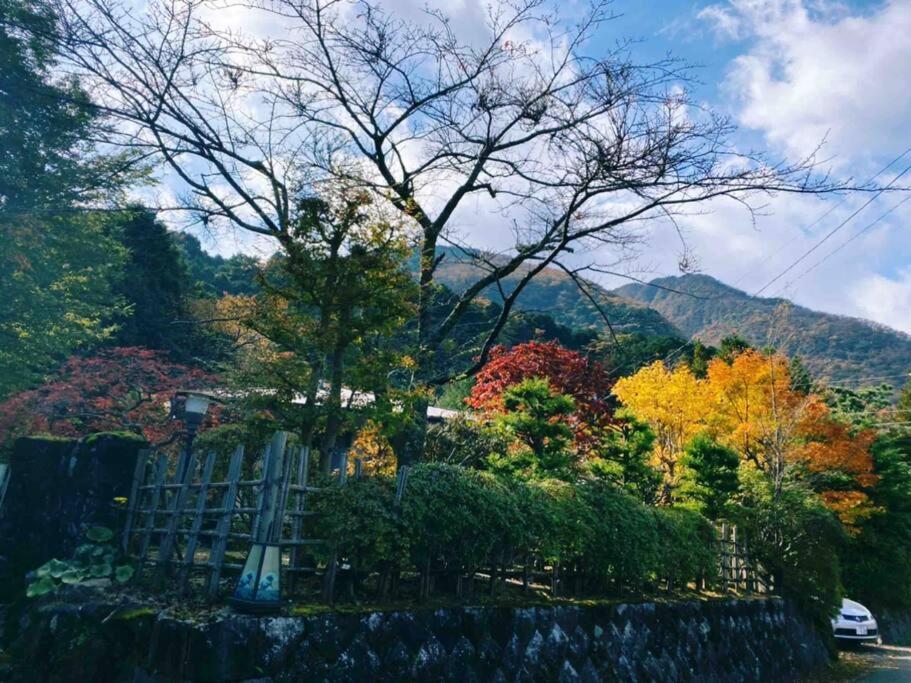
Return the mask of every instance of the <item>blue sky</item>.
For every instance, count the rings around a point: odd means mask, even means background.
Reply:
[[[663,0],[659,2],[616,2],[619,17],[603,31],[605,41],[624,35],[641,39],[633,50],[644,59],[655,59],[669,52],[699,66],[694,94],[739,123],[738,144],[765,149],[774,157],[795,158],[825,137],[825,166],[838,176],[866,180],[911,145],[911,2],[802,2],[798,0],[749,0],[690,2]],[[888,193],[871,204],[764,294],[786,296],[803,304],[831,312],[866,317],[911,333],[911,201],[894,208],[909,193]],[[754,227],[746,213],[727,206],[685,222],[685,230],[703,271],[752,293],[760,289],[868,199],[865,195],[819,199],[780,197],[772,201]],[[676,246],[668,231],[655,226],[653,237],[635,265],[645,275],[675,274]],[[884,184],[911,162],[911,152],[876,180]],[[862,230],[890,209],[889,216]],[[911,186],[911,171],[904,179]]]
[[[734,142],[742,148],[765,149],[773,159],[795,159],[811,152],[824,139],[821,168],[839,177],[864,181],[911,146],[911,0],[870,2],[826,0],[662,0],[655,2],[616,0],[613,7],[618,17],[603,28],[591,46],[593,51],[627,37],[636,40],[631,52],[640,62],[653,62],[669,53],[697,66],[694,74],[701,82],[692,89],[695,99],[729,116],[740,127]],[[803,262],[762,293],[787,297],[812,308],[870,319],[911,333],[911,202],[897,206],[909,193],[889,192],[864,209]],[[713,204],[708,211],[682,218],[678,223],[702,271],[754,294],[869,199],[860,193],[844,197],[813,198],[788,195],[771,199],[756,220],[733,202]],[[673,226],[659,221],[650,226],[635,259],[625,266],[640,279],[677,274],[681,247]],[[490,0],[383,0],[389,11],[416,17],[426,4],[447,11],[463,29],[471,31]],[[465,239],[486,247],[483,215],[462,217]],[[884,185],[911,162],[911,151],[876,180]],[[206,245],[224,253],[244,248],[244,241],[228,239]],[[581,3],[570,0],[561,7],[570,15]],[[605,279],[602,283],[611,287],[624,281]],[[911,170],[903,180],[911,187]]]

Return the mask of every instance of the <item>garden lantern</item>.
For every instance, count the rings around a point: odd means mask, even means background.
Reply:
[[[263,472],[263,484],[260,513],[256,524],[251,531],[251,547],[233,595],[228,602],[238,611],[261,614],[278,611],[282,607],[280,577],[282,557],[280,543],[284,502],[280,492],[281,474],[284,469],[285,448],[289,434],[277,431],[266,451]]]
[[[183,399],[182,404],[183,409],[181,416],[186,425],[186,436],[185,449],[187,456],[184,463],[189,463],[189,459],[196,433],[206,414],[211,403],[215,400],[213,396],[204,392],[192,391],[180,391],[176,393],[176,398]],[[186,469],[180,474],[185,475]]]

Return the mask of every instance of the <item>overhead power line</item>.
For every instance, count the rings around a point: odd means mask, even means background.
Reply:
[[[830,258],[838,253],[853,241],[860,237],[885,218],[909,201],[911,201],[911,195],[909,195],[880,215],[836,248],[831,251],[818,261],[791,280],[779,290],[776,295],[781,293],[802,278],[817,268]]]
[[[891,188],[898,180],[911,170],[911,165],[908,165],[884,187],[874,193],[868,200],[814,244],[811,248],[806,251],[782,271],[751,296],[757,297],[792,270],[820,247],[830,238],[887,190]]]
[[[911,147],[909,147],[867,179],[862,185],[868,185],[911,152]],[[849,195],[845,195],[844,197],[819,216],[811,223],[805,226],[804,230],[809,230],[833,213],[837,209],[843,205],[848,199]],[[797,236],[795,236],[785,242],[774,252],[762,260],[767,261],[775,258],[797,240]],[[747,271],[733,283],[735,287],[756,271],[756,267],[747,270]]]

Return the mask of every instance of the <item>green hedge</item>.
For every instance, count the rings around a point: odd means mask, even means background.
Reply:
[[[401,505],[394,504],[394,479],[378,477],[350,480],[344,486],[331,486],[318,495],[316,503],[324,533],[337,541],[338,551],[360,577],[390,568],[451,573],[464,573],[493,566],[522,566],[531,558],[538,558],[549,564],[556,563],[585,575],[587,593],[611,594],[642,591],[667,578],[676,588],[702,577],[711,579],[718,566],[712,525],[695,511],[647,507],[618,488],[599,481],[587,481],[576,484],[552,480],[534,482],[496,477],[488,473],[441,463],[424,463],[411,468]]]

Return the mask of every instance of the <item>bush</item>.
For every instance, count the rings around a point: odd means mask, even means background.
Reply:
[[[485,426],[481,423],[464,415],[428,427],[424,457],[429,462],[439,462],[468,467],[483,467],[490,454],[506,452],[508,441],[504,436]]]
[[[656,571],[657,577],[666,579],[675,587],[685,586],[688,581],[698,581],[701,577],[710,578],[716,575],[719,560],[715,529],[707,519],[698,513],[691,510],[680,508],[659,508],[653,510],[660,546],[657,555]]]
[[[518,545],[517,538],[509,535],[515,530],[510,521],[518,519],[518,513],[509,497],[504,495],[495,484],[494,478],[476,471],[440,463],[416,465],[411,470],[401,508],[402,521],[413,561],[418,568],[423,568],[429,564],[439,564],[448,569],[464,571],[482,566],[497,548],[514,547]]]
[[[356,581],[385,570],[412,567],[426,576],[427,570],[452,576],[482,569],[523,565],[533,558],[560,565],[570,573],[578,570],[591,580],[592,591],[641,591],[657,579],[668,578],[678,585],[714,571],[715,563],[714,531],[708,521],[696,512],[679,509],[656,510],[646,506],[618,488],[598,479],[574,484],[560,480],[523,480],[441,463],[422,463],[411,468],[401,505],[394,505],[394,478],[378,476],[329,485],[316,496],[315,510],[320,514],[323,534],[336,540],[338,553],[351,564]]]
[[[408,545],[397,509],[393,506],[394,494],[394,479],[376,477],[349,480],[345,485],[328,485],[314,497],[314,509],[319,515],[321,533],[327,537],[335,540],[338,553],[349,561],[356,578],[362,578],[372,573],[403,562],[407,559]]]
[[[846,594],[873,609],[911,607],[911,438],[883,438],[873,445],[872,453],[878,478],[872,497],[876,510],[875,514],[860,523],[858,533],[843,546],[842,559]]]
[[[736,521],[748,536],[753,558],[775,577],[777,589],[785,596],[794,599],[821,628],[828,628],[829,619],[840,603],[842,590],[839,557],[839,551],[847,539],[843,528],[833,513],[825,508],[816,494],[797,481],[785,481],[777,495],[768,480],[758,472],[748,470],[742,473],[743,505],[738,510]]]
[[[579,494],[584,506],[578,512],[585,517],[583,523],[588,530],[583,539],[583,554],[586,571],[601,582],[611,581],[615,588],[621,590],[625,588],[636,590],[643,588],[654,572],[659,551],[659,540],[655,518],[646,507],[630,496],[611,486],[599,481],[590,481],[579,486]]]

